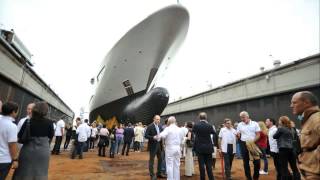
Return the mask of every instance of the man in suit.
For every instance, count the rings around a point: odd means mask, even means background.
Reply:
[[[130,155],[129,154],[130,145],[132,141],[134,136],[135,136],[134,133],[134,128],[133,130],[132,125],[133,124],[129,123],[127,128],[124,129],[124,144],[122,150],[122,155],[124,155],[125,150],[127,147],[126,156]]]
[[[159,115],[155,115],[153,118],[153,123],[152,123],[148,126],[146,130],[145,137],[146,138],[148,139],[149,159],[149,173],[151,177],[151,179],[156,179],[156,177],[154,173],[154,167],[153,169],[154,163],[154,159],[156,155],[157,157],[158,162],[157,171],[157,177],[164,178],[164,177],[161,173],[161,163],[162,159],[161,154],[161,141],[157,137],[160,133],[162,129],[160,125],[160,117]]]
[[[212,170],[212,154],[214,150],[213,147],[213,142],[211,138],[211,134],[216,137],[216,133],[213,128],[207,121],[207,116],[205,112],[201,112],[199,115],[200,122],[196,123],[194,126],[192,131],[194,132],[195,136],[194,149],[198,157],[199,168],[200,174],[200,178],[201,180],[205,180],[205,166],[207,167],[206,168],[209,180],[214,180],[214,178]]]

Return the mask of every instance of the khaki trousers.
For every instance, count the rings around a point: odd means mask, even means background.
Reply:
[[[312,174],[314,173],[307,172],[303,170],[301,170],[301,174],[302,180],[319,180],[320,178],[320,174]]]

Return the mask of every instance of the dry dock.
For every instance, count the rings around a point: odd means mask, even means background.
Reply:
[[[106,157],[101,157],[97,156],[97,148],[93,151],[84,153],[84,159],[69,159],[69,151],[64,151],[59,155],[51,155],[49,171],[49,180],[115,180],[146,180],[150,179],[148,172],[148,152],[130,152],[129,156],[124,156],[118,155],[113,159]],[[244,170],[242,164],[242,160],[236,159],[233,161],[232,174],[234,180],[244,180]],[[184,176],[184,161],[182,158],[180,167],[181,173],[181,180],[200,180],[197,160],[195,162],[195,175],[192,177],[188,177]],[[269,175],[261,175],[261,180],[270,180],[275,179],[275,173],[272,158],[269,158]],[[215,180],[222,180],[220,159],[217,159],[216,168],[214,171]],[[8,180],[11,179],[13,171],[11,171]],[[251,167],[252,174],[253,172],[252,162]]]

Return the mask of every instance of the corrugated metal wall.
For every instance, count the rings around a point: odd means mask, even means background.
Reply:
[[[317,86],[298,90],[263,97],[227,104],[214,106],[207,108],[201,109],[175,114],[173,114],[176,118],[180,126],[181,125],[188,121],[197,121],[197,117],[200,112],[207,112],[209,122],[217,127],[223,123],[224,118],[231,118],[234,122],[239,120],[239,113],[242,111],[246,111],[250,114],[250,118],[256,121],[264,120],[269,117],[275,118],[277,120],[281,115],[286,115],[296,122],[296,126],[300,129],[300,122],[297,121],[295,116],[292,113],[290,106],[291,98],[294,93],[301,90],[305,90],[313,92],[320,100],[320,87],[318,84]],[[167,118],[169,115],[167,116],[163,116],[163,118]]]
[[[41,101],[42,99],[19,87],[4,77],[0,75],[0,99],[2,102],[13,101],[19,104],[19,113],[17,119],[19,119],[26,116],[26,108],[29,103]],[[72,121],[72,117],[67,116],[63,113],[55,108],[53,106],[49,105],[49,111],[48,118],[52,120],[57,120],[61,118],[62,116],[66,116],[68,120]]]

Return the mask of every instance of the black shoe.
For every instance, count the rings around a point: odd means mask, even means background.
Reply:
[[[166,176],[162,174],[158,174],[157,177],[160,178],[166,178]]]

